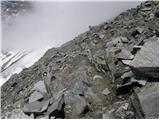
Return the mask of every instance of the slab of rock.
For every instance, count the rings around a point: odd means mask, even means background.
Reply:
[[[41,108],[41,112],[45,112],[43,111],[47,110],[48,106],[49,106],[50,100],[46,100],[43,104],[43,107]]]
[[[139,52],[136,54],[134,59],[128,64],[131,66],[132,70],[136,75],[146,77],[150,77],[157,78],[159,77],[159,73],[157,72],[159,72],[158,67],[159,69],[159,45],[158,41],[150,41],[146,42]]]
[[[29,98],[29,103],[36,101],[37,101],[43,98],[43,96],[40,92],[34,91]]]
[[[24,113],[30,114],[33,113],[41,113],[41,109],[43,105],[41,102],[37,101],[24,105],[23,109],[22,109]]]
[[[149,87],[144,88],[141,92],[137,94],[138,96],[138,98],[140,102],[140,104],[144,113],[145,117],[145,118],[150,119],[154,119],[154,118],[158,119],[159,117],[159,90],[158,83],[156,86],[156,84],[152,86],[148,88]]]
[[[46,87],[44,81],[40,81],[38,82],[34,85],[33,90],[39,91],[39,92],[43,93],[47,93]]]

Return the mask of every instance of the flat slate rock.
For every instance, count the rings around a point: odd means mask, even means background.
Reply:
[[[23,109],[22,109],[24,113],[41,113],[41,109],[43,105],[41,102],[37,101],[24,105]]]

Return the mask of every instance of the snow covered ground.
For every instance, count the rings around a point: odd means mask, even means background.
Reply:
[[[0,77],[0,86],[4,84],[11,76],[12,75],[16,73],[20,73],[23,69],[31,66],[43,56],[46,51],[50,48],[52,48],[48,46],[42,49],[38,49],[33,51],[26,52],[16,51],[11,51],[4,53],[0,52],[0,66],[1,70]]]

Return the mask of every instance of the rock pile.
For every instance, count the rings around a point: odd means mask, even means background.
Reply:
[[[23,70],[20,74],[13,75],[2,87],[2,116],[6,119],[6,114],[9,110],[12,114],[18,105],[20,106],[20,110],[27,115],[36,118],[106,118],[104,119],[113,118],[115,119],[120,118],[159,118],[159,98],[158,94],[159,90],[158,88],[159,78],[159,48],[158,44],[159,34],[159,28],[158,24],[159,18],[159,1],[146,1],[140,5],[127,11],[122,13],[112,21],[101,24],[97,26],[89,26],[90,30],[78,36],[73,40],[65,44],[58,48],[53,48],[47,51],[45,55],[37,62],[32,66]],[[4,106],[11,105],[10,110]]]

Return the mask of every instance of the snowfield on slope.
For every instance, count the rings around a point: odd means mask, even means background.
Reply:
[[[52,47],[47,46],[47,47],[40,49],[27,52],[17,51],[10,51],[6,53],[5,54],[1,52],[0,55],[0,66],[1,70],[0,77],[0,86],[2,86],[13,74],[17,73],[17,74],[21,72],[24,68],[27,68],[31,66],[43,56],[46,51],[50,48]]]

